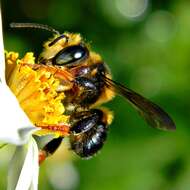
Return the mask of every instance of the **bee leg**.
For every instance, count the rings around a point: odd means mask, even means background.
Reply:
[[[39,152],[39,164],[40,164],[49,156],[53,154],[55,154],[53,153],[57,150],[61,143],[63,138],[61,137],[57,138],[56,138],[47,143]]]
[[[92,156],[98,152],[102,147],[103,146],[105,141],[106,141],[108,130],[108,126],[107,128],[108,123],[106,119],[106,112],[105,114],[102,110],[96,109],[91,109],[87,114],[88,116],[76,122],[71,129],[71,134],[70,138],[71,148],[75,153],[81,157],[86,158],[88,158]]]

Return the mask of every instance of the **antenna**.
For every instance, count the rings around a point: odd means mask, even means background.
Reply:
[[[35,23],[10,23],[10,27],[13,28],[33,28],[45,30],[52,32],[59,35],[60,33],[58,31],[51,27],[47,25]]]

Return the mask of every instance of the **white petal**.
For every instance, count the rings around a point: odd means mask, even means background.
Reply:
[[[38,188],[38,176],[39,172],[38,155],[38,148],[36,143],[34,139],[32,137],[31,140],[26,149],[26,146],[19,146],[17,147],[14,155],[11,161],[8,174],[8,186],[7,190],[37,190]]]
[[[21,108],[16,98],[10,90],[8,86],[6,84],[0,83],[0,112],[1,120],[0,118],[1,126],[0,141],[2,141],[15,144],[20,145],[27,142],[32,132],[33,132],[38,129],[37,128],[33,126],[33,125],[28,118]]]
[[[1,10],[1,6],[0,8],[0,82],[4,82],[5,84],[5,75],[4,77],[5,70],[5,66],[4,51],[3,38],[2,29],[2,25]]]
[[[2,27],[1,10],[1,6],[0,9],[0,112],[1,120],[0,118],[1,126],[0,141],[3,141],[7,143],[13,143],[19,145],[27,142],[28,139],[32,131],[36,129],[29,120],[25,114],[20,107],[16,99],[12,93],[7,86],[5,80],[5,68],[4,51],[3,40]]]

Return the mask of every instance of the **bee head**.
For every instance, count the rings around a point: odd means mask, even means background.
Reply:
[[[58,31],[51,27],[47,25],[40,24],[34,23],[12,23],[11,22],[10,27],[15,28],[30,28],[41,29],[49,31],[55,34],[54,35],[54,36],[46,42],[44,44],[44,48],[42,52],[39,57],[38,62],[40,64],[50,65],[61,66],[67,66],[72,64],[72,65],[85,60],[89,55],[89,48],[86,46],[81,37],[80,34],[67,33],[61,34]]]
[[[51,66],[55,66],[61,68],[65,67],[63,68],[81,67],[93,65],[97,65],[99,63],[103,63],[102,59],[100,55],[90,50],[90,48],[88,44],[86,44],[80,34],[66,32],[62,34],[61,35],[58,31],[51,27],[47,25],[40,24],[34,23],[12,23],[9,25],[13,28],[30,28],[41,29],[49,31],[54,34],[52,38],[51,38],[43,44],[43,50],[38,59],[38,63]]]
[[[43,51],[40,56],[39,61],[40,63],[48,65],[61,66],[59,67],[66,66],[72,66],[82,61],[86,60],[89,56],[89,49],[84,43],[80,34],[66,33],[62,34],[55,34],[53,38],[44,43],[44,47]]]

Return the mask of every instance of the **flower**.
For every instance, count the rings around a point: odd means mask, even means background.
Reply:
[[[1,96],[0,102],[1,104],[1,110],[3,117],[3,121],[9,128],[5,128],[5,133],[0,134],[0,140],[7,143],[11,143],[23,146],[17,146],[16,150],[11,162],[8,177],[8,190],[17,189],[17,190],[28,189],[37,189],[38,179],[38,148],[36,143],[32,136],[34,134],[39,136],[50,135],[50,134],[54,136],[54,138],[67,136],[69,131],[69,115],[64,114],[65,110],[62,102],[65,97],[63,91],[59,92],[60,84],[60,80],[56,76],[57,72],[55,68],[53,68],[35,64],[33,53],[28,53],[20,60],[18,53],[12,52],[5,52],[6,73],[2,72],[0,87]],[[11,106],[11,110],[9,109],[4,110],[2,108],[7,106],[9,103]],[[33,166],[31,171],[31,165]],[[10,91],[11,90],[15,96]],[[22,144],[26,143],[26,145]]]
[[[69,116],[64,114],[65,109],[62,102],[65,96],[63,92],[58,92],[57,90],[60,85],[60,81],[54,76],[55,72],[52,72],[52,69],[48,70],[47,71],[47,67],[40,66],[35,64],[33,53],[28,53],[21,59],[17,58],[19,57],[18,53],[12,52],[6,52],[5,54],[6,70],[5,75],[7,84],[16,97],[18,101],[17,106],[19,110],[16,113],[20,113],[24,114],[20,108],[18,102],[28,117],[24,124],[22,125],[27,126],[32,126],[32,124],[26,125],[27,123],[31,121],[35,126],[31,127],[26,127],[26,134],[31,138],[24,138],[24,141],[12,141],[19,134],[11,136],[11,142],[4,140],[6,142],[18,144],[20,143],[29,142],[24,146],[19,146],[17,147],[11,163],[8,178],[8,189],[27,189],[31,188],[33,189],[37,189],[38,167],[38,149],[35,141],[31,135],[32,133],[38,136],[53,134],[54,137],[67,136],[69,127],[68,126]],[[15,100],[15,97],[11,94],[10,98],[6,95],[5,99],[10,100],[11,98]],[[26,117],[25,115],[21,116],[16,115],[19,120]],[[15,128],[15,123],[12,124],[13,132]],[[14,106],[11,106],[14,113],[15,113],[15,108]],[[6,87],[0,89],[8,89],[5,83],[4,86]],[[22,166],[22,162],[23,164],[22,170],[17,166]],[[30,165],[34,165],[32,172]],[[10,119],[5,117],[5,122]],[[2,103],[8,103],[3,100],[2,99]],[[27,132],[30,128],[32,132]],[[8,111],[7,115],[11,116]],[[25,157],[24,161],[21,159]],[[28,118],[31,120],[28,122]],[[18,127],[20,124],[18,121]],[[11,129],[8,134],[10,133]]]
[[[38,156],[39,156],[37,144],[32,135],[33,134],[40,136],[48,134],[52,134],[56,137],[68,135],[68,128],[67,124],[69,116],[64,115],[64,107],[61,102],[65,97],[64,93],[59,93],[56,91],[59,86],[59,80],[56,79],[52,73],[55,70],[48,70],[44,67],[37,68],[34,62],[34,57],[32,53],[27,53],[22,59],[18,59],[18,53],[10,52],[5,52],[6,62],[6,70],[5,65],[1,18],[1,11],[0,13],[0,36],[1,40],[0,45],[0,104],[1,126],[0,141],[6,144],[10,143],[16,145],[16,149],[10,164],[8,174],[8,190],[16,189],[17,190],[38,190],[38,182],[39,164]]]

